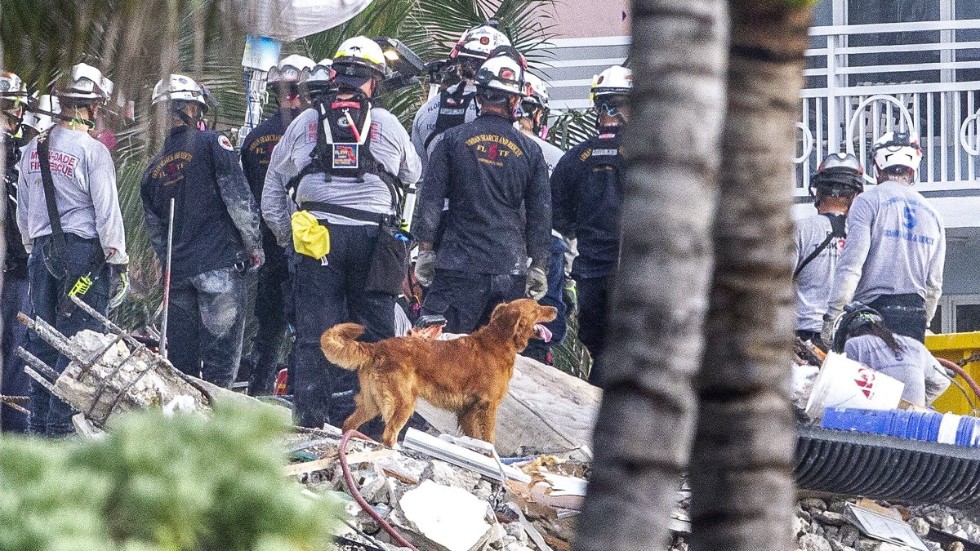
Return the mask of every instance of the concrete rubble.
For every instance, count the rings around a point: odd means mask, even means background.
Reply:
[[[582,507],[590,466],[589,440],[600,396],[598,390],[531,360],[520,359],[513,389],[497,425],[502,444],[495,449],[482,442],[446,433],[450,422],[422,408],[432,434],[409,429],[400,447],[392,450],[372,441],[351,437],[343,450],[343,434],[329,425],[320,430],[296,429],[282,444],[291,461],[282,474],[300,481],[311,498],[330,496],[346,501],[351,519],[337,538],[339,550],[384,551],[404,549],[398,538],[424,551],[569,551],[577,516]],[[60,376],[42,362],[29,360],[37,378],[83,413],[75,418],[83,434],[96,435],[109,416],[149,406],[206,413],[215,400],[255,400],[177,373],[169,363],[108,325],[110,335],[86,331],[68,340],[37,321],[32,328],[73,360]],[[800,551],[894,551],[911,548],[920,551],[980,551],[980,517],[936,505],[913,507],[819,496],[799,500],[793,526]],[[688,550],[690,488],[681,485],[670,527],[675,536],[669,551]],[[912,544],[876,539],[860,516],[866,513],[899,527]],[[798,346],[799,364],[812,363],[811,350]],[[541,387],[558,388],[557,392],[540,392]],[[513,458],[502,461],[497,452]]]

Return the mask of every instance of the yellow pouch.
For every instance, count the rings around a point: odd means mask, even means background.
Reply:
[[[292,235],[295,252],[317,259],[321,259],[329,253],[330,247],[329,231],[327,227],[323,225],[308,211],[300,210],[292,214],[291,221]]]

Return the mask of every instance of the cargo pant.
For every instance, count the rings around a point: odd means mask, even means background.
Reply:
[[[425,297],[422,307],[422,315],[443,315],[447,320],[445,331],[449,333],[470,333],[488,321],[493,310],[497,305],[524,297],[526,293],[526,275],[503,274],[499,275],[474,273],[451,270],[436,269],[433,281]]]
[[[171,286],[167,333],[168,358],[175,367],[186,374],[201,378],[215,385],[228,388],[235,379],[241,358],[247,296],[246,280],[242,271],[234,267],[228,267],[207,272],[174,282]]]
[[[279,353],[283,346],[286,336],[287,321],[285,297],[291,292],[287,262],[284,256],[268,259],[266,264],[259,270],[254,313],[258,326],[253,345],[251,368],[248,391],[250,395],[262,395],[271,393],[277,371]],[[275,252],[282,253],[281,248],[275,248]]]

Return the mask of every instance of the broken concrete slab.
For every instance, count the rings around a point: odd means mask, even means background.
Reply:
[[[490,540],[492,524],[487,520],[490,513],[487,502],[480,500],[465,490],[438,484],[426,479],[417,487],[405,493],[398,502],[407,522],[411,523],[412,531],[429,542],[424,548],[442,551],[477,551],[483,548]]]
[[[507,396],[498,410],[495,447],[501,456],[519,456],[575,450],[571,455],[572,460],[591,461],[591,454],[588,450],[601,398],[601,390],[587,382],[529,358],[518,356]],[[420,399],[415,410],[438,430],[448,434],[460,435],[455,414],[435,407]]]

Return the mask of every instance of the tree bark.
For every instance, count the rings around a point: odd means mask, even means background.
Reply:
[[[609,345],[603,355],[607,386],[596,426],[594,468],[574,548],[578,551],[630,551],[663,549],[668,535],[667,524],[676,499],[680,472],[687,465],[697,406],[692,377],[697,372],[703,346],[702,325],[706,309],[712,262],[710,213],[714,211],[720,135],[725,111],[725,64],[728,50],[726,4],[721,0],[635,0],[633,12],[633,41],[634,91],[631,101],[632,117],[623,141],[626,160],[622,222],[622,262],[611,301]]]
[[[714,218],[715,266],[702,369],[696,381],[700,408],[690,473],[692,489],[692,550],[781,551],[797,548],[791,530],[795,495],[792,465],[795,446],[794,418],[788,398],[794,307],[791,279],[792,235],[791,205],[792,159],[810,11],[785,7],[786,0],[730,0],[732,45],[728,76],[728,113],[724,134],[719,206]]]

